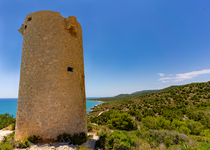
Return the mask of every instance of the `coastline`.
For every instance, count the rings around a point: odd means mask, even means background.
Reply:
[[[90,108],[90,111],[86,111],[87,113],[88,114],[92,112],[92,110],[93,112],[95,108],[100,105],[104,103],[103,101],[93,100],[87,100],[90,101],[96,101],[101,102],[101,103],[94,106]]]
[[[13,99],[7,98],[0,98],[0,114],[9,113],[11,116],[12,114],[14,118],[16,118],[17,108],[17,104],[18,98],[11,98]],[[97,105],[101,103],[105,103],[103,101],[99,101],[96,99],[93,100],[93,98],[89,100],[87,96],[86,103],[86,111],[88,115],[89,111],[91,111],[93,110],[89,108],[92,108]]]
[[[103,103],[105,103],[105,101],[101,101],[96,99],[97,100],[91,99],[86,99],[86,101],[97,101]]]

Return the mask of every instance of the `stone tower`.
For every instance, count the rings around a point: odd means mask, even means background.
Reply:
[[[56,139],[57,135],[61,134],[65,132],[71,134],[83,132],[87,133],[86,112],[86,104],[84,76],[83,48],[82,35],[82,30],[80,25],[77,21],[76,17],[70,16],[67,19],[62,17],[59,12],[49,11],[39,11],[27,15],[24,23],[18,31],[23,35],[23,40],[21,66],[19,89],[15,136],[15,140],[22,140],[27,136],[39,135],[45,140],[51,140]]]

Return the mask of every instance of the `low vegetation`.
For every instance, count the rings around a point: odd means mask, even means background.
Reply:
[[[98,134],[100,135],[100,139],[96,143],[96,147],[111,149],[137,149],[141,147],[141,149],[204,149],[209,149],[210,145],[210,82],[205,83],[195,83],[179,86],[172,86],[168,88],[154,92],[150,92],[146,94],[126,95],[116,98],[115,96],[113,102],[110,98],[106,100],[109,101],[96,107],[92,113],[88,114],[89,122],[108,128],[106,132],[98,130]],[[92,130],[94,130],[94,126],[92,126]]]
[[[13,117],[14,116],[7,113],[3,114],[0,114],[0,130],[6,127],[7,127],[12,124],[13,131],[15,128],[15,118]]]
[[[7,136],[4,136],[3,140],[0,142],[0,150],[11,150],[17,148],[25,148],[30,147],[31,144],[30,143],[28,139],[28,138],[27,136],[23,142],[19,141],[15,141],[14,138],[15,132],[13,132],[13,133]]]
[[[0,143],[0,150],[11,150],[17,148],[26,148],[31,146],[31,143],[37,144],[38,143],[43,140],[42,139],[40,136],[35,136],[35,135],[30,137],[26,137],[24,141],[19,141],[14,140],[15,131],[13,133],[7,136],[4,136],[3,140]],[[66,134],[66,133],[61,134],[57,137],[57,141],[62,142],[67,142],[71,143],[69,144],[80,145],[87,141],[88,138],[87,135],[83,132],[79,134],[75,134],[71,136],[70,134]],[[82,146],[78,147],[77,148],[77,149],[84,150],[86,150],[86,148]]]
[[[32,135],[34,136],[30,136],[28,139],[28,141],[32,142],[32,143],[36,144],[41,141],[42,141],[42,138],[40,136]]]
[[[107,99],[107,102],[97,106],[92,112],[88,114],[87,123],[88,131],[98,132],[99,140],[96,141],[95,147],[103,149],[126,150],[130,149],[163,150],[209,150],[210,148],[210,82],[205,83],[195,83],[179,86],[172,86],[163,90],[153,91],[147,91],[142,93],[138,93],[130,95],[120,95],[116,97]],[[14,141],[14,134],[4,138],[0,145],[0,150],[10,149],[16,147],[24,147],[29,146],[30,142],[28,141],[36,141],[40,138],[34,137],[26,138],[24,142]],[[64,133],[57,137],[58,141],[72,143],[76,145],[80,145],[88,139],[87,135],[83,133],[71,135]],[[2,128],[15,123],[14,117],[7,114],[0,115],[0,123]],[[80,146],[76,149],[86,150],[87,148]]]
[[[61,134],[57,136],[57,141],[62,142],[70,142],[68,143],[76,145],[80,145],[85,142],[86,142],[88,138],[86,134],[84,132],[80,132],[82,133],[76,134],[76,133],[72,135],[65,133]]]

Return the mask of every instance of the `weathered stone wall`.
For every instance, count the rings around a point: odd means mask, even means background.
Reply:
[[[87,132],[86,113],[86,102],[85,95],[84,74],[83,50],[82,35],[82,30],[80,25],[77,21],[76,17],[71,16],[67,18],[63,18],[58,12],[48,11],[37,11],[26,16],[25,21],[19,31],[23,36],[23,41],[21,65],[19,89],[15,138],[17,140],[22,140],[27,136],[38,135],[46,139],[56,139],[57,135],[65,132],[70,134],[82,132]]]

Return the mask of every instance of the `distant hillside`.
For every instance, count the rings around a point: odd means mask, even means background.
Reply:
[[[142,90],[144,91],[139,91],[129,94],[132,95],[144,93],[152,93],[157,91],[159,90]]]
[[[165,88],[161,90],[147,90],[139,91],[129,94],[121,94],[114,97],[102,98],[96,99],[98,100],[110,102],[112,103],[106,103],[107,107],[109,105],[111,106],[120,104],[121,106],[125,103],[130,102],[130,103],[134,103],[139,106],[141,112],[144,108],[153,109],[153,105],[155,105],[163,107],[163,105],[165,105],[173,107],[178,107],[183,108],[181,107],[190,108],[196,108],[201,105],[202,106],[207,104],[205,103],[209,103],[210,99],[210,80],[209,82],[199,83],[193,83],[184,85],[176,86],[172,86]],[[133,108],[128,105],[125,105],[125,107],[129,107],[129,109]]]
[[[155,150],[159,149],[170,150],[174,149],[193,150],[199,149],[204,150],[210,149],[210,80],[209,82],[199,83],[194,83],[177,86],[173,86],[160,90],[154,90],[135,92],[131,94],[121,94],[117,96],[109,98],[101,98],[102,101],[108,101],[97,106],[89,115],[88,113],[89,122],[103,126],[100,130],[103,131],[106,127],[106,135],[102,131],[100,139],[105,138],[97,143],[110,140],[112,144],[114,139],[118,139],[115,141],[121,144],[120,146],[121,149],[124,141],[124,147],[126,147],[126,142],[133,143],[134,150],[140,147],[143,149],[150,149]],[[125,149],[129,149],[128,145]],[[95,130],[101,127],[96,127]],[[144,148],[143,148],[145,145],[148,145]],[[130,139],[126,141],[125,139]]]
[[[141,96],[152,93],[154,93],[159,90],[142,90],[144,91],[139,91],[129,94],[120,94],[116,96],[112,97],[108,97],[102,98],[92,99],[92,100],[107,101],[107,102],[110,101],[120,101],[125,100],[127,99],[136,97]]]

